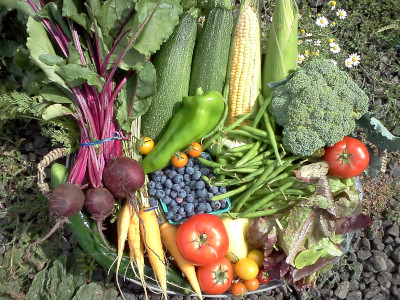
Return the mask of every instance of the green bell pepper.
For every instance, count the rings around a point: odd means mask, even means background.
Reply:
[[[178,151],[180,151],[187,147],[190,143],[199,141],[219,124],[220,120],[223,116],[225,105],[224,99],[221,93],[217,91],[210,91],[205,94],[201,88],[197,88],[195,96],[188,96],[184,98],[182,107],[171,120],[167,130],[151,152],[146,156],[142,162],[142,167],[145,173],[148,174],[166,167],[169,163],[172,156]]]

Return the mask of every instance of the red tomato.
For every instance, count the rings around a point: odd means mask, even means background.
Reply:
[[[209,265],[198,267],[196,272],[200,287],[203,292],[210,295],[215,295],[223,293],[230,288],[233,278],[233,270],[232,265],[228,259],[223,256],[220,260],[215,263]]]
[[[258,273],[257,278],[260,284],[268,284],[270,281],[270,277],[267,271],[266,272],[263,268],[261,269],[260,269]]]
[[[178,249],[184,258],[196,265],[201,266],[215,263],[225,256],[228,250],[229,244],[229,240],[227,232],[223,223],[217,216],[209,214],[197,214],[184,221],[179,227],[177,231],[176,241]]]
[[[369,161],[369,154],[368,150],[364,144],[358,140],[354,138],[350,137],[346,137],[342,140],[331,147],[326,147],[323,159],[329,164],[329,174],[342,179],[355,177],[361,174],[365,170],[368,165]]]

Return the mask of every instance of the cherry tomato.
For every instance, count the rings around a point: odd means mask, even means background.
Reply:
[[[262,267],[263,266],[264,254],[261,250],[257,249],[254,249],[248,252],[247,257],[252,259],[257,263],[258,267]]]
[[[237,282],[232,285],[232,293],[235,297],[239,298],[243,298],[245,293],[246,293],[246,288],[245,284],[241,282]]]
[[[257,263],[252,259],[250,258],[241,258],[235,265],[235,270],[237,274],[241,279],[246,280],[250,280],[256,278],[257,275],[259,270]]]
[[[227,258],[223,257],[218,261],[209,265],[197,267],[196,275],[199,282],[200,287],[203,292],[210,295],[215,295],[223,293],[230,288],[233,278],[233,270],[232,266],[230,262]]]
[[[139,142],[138,149],[140,153],[146,155],[152,151],[155,145],[154,141],[149,137],[142,137]]]
[[[187,154],[192,157],[199,157],[201,155],[202,151],[202,147],[199,143],[195,142],[194,142],[190,144],[188,148]]]
[[[369,153],[367,147],[360,141],[354,138],[350,137],[346,137],[342,140],[331,147],[327,147],[324,154],[323,159],[328,163],[329,167],[329,174],[330,174],[338,178],[351,178],[359,175],[365,170],[368,165],[369,161]]]
[[[254,291],[258,289],[259,285],[259,280],[256,278],[249,280],[245,280],[244,282],[246,289],[250,291]]]
[[[188,160],[188,158],[186,154],[182,152],[177,152],[171,159],[171,164],[176,167],[178,168],[183,167],[187,164]]]
[[[189,218],[182,223],[177,230],[176,241],[178,249],[183,257],[194,264],[200,266],[211,264],[216,262],[226,255],[229,245],[229,240],[227,232],[223,223],[217,216],[209,214],[197,214]]]
[[[263,270],[265,269],[263,268],[261,269],[260,269],[257,275],[257,278],[260,284],[267,284],[269,283],[271,279],[267,271]]]

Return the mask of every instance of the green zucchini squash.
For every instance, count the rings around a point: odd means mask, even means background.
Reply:
[[[156,91],[151,100],[151,104],[148,110],[141,118],[141,130],[142,136],[147,136],[158,142],[165,131],[171,119],[181,107],[183,97],[188,96],[192,60],[195,41],[197,33],[197,21],[199,9],[192,9],[182,14],[179,24],[175,27],[174,31],[170,37],[161,47],[155,58],[154,63],[157,79]]]
[[[233,25],[233,18],[231,10],[219,7],[212,9],[206,17],[205,23],[195,47],[189,90],[189,94],[193,95],[198,87],[202,87],[204,92],[214,90],[222,92],[226,78],[230,47],[231,37]]]

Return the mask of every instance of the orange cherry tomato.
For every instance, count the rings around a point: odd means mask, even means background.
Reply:
[[[257,275],[259,271],[259,268],[257,264],[253,259],[249,258],[241,258],[235,265],[235,270],[237,274],[241,279],[246,280],[250,280],[256,278]]]
[[[245,284],[241,282],[237,282],[232,285],[232,293],[235,297],[239,298],[243,298],[245,293],[246,293],[246,288]]]
[[[192,157],[199,157],[201,155],[202,151],[202,147],[199,143],[195,142],[194,142],[190,144],[188,148],[187,154]]]
[[[174,154],[174,155],[171,159],[171,164],[176,167],[178,168],[183,167],[187,164],[188,160],[188,158],[186,154],[182,152],[178,152]]]
[[[249,280],[245,280],[244,282],[246,289],[250,291],[254,291],[258,289],[259,285],[259,280],[256,278]]]

